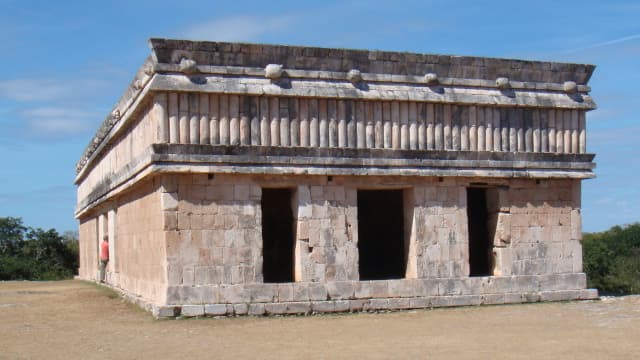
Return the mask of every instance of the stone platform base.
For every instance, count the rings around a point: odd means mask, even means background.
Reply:
[[[560,274],[450,278],[377,280],[365,281],[270,283],[235,284],[231,285],[178,286],[168,287],[167,304],[158,304],[130,293],[114,284],[103,284],[121,293],[124,298],[151,312],[156,318],[177,317],[255,315],[274,315],[397,310],[461,306],[509,304],[552,301],[589,300],[599,298],[596,289],[586,289],[586,275],[582,273],[564,273]]]
[[[489,305],[527,303],[551,301],[588,300],[598,299],[598,293],[596,289],[584,289],[582,290],[569,290],[547,291],[517,294],[513,293],[504,294],[464,295],[403,298],[367,299],[338,300],[295,302],[261,303],[221,304],[151,306],[151,311],[156,318],[176,317],[217,316],[258,315],[302,315],[324,313],[382,311],[480,305]]]

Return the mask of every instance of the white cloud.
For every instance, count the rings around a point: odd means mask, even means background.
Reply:
[[[61,136],[75,135],[84,133],[94,128],[97,121],[101,116],[93,112],[79,109],[69,108],[47,107],[41,107],[21,111],[20,114],[26,125],[28,130],[33,134],[50,138],[55,138]]]
[[[583,47],[571,49],[561,52],[565,54],[568,54],[601,48],[628,42],[635,40],[640,40],[640,34],[633,34],[628,36],[627,36],[596,43],[591,44]]]
[[[0,96],[11,100],[24,102],[35,101],[47,101],[59,99],[67,99],[77,97],[83,97],[96,90],[107,87],[107,82],[102,80],[94,79],[70,80],[27,78],[16,79],[0,81]]]
[[[287,15],[273,16],[250,16],[236,16],[214,20],[194,25],[183,32],[183,37],[196,40],[223,41],[254,41],[260,39],[261,36],[282,32],[290,28],[293,22],[293,17]]]

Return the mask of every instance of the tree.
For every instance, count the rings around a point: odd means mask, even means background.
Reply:
[[[67,232],[61,237],[55,229],[45,230],[23,226],[21,218],[0,218],[0,280],[54,280],[72,277],[78,266],[78,256],[77,233]]]
[[[604,232],[599,233],[585,234],[583,240],[583,247],[584,269],[588,276],[589,286],[597,288],[602,292],[619,294],[640,293],[640,223],[622,227],[615,226]]]

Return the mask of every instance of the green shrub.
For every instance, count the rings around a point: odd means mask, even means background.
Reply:
[[[604,293],[623,294],[640,293],[640,223],[622,227],[615,226],[608,230],[600,233],[585,233],[583,239],[583,249],[584,269],[588,277],[588,286],[597,288]]]

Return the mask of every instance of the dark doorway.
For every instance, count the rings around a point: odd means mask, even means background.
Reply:
[[[403,197],[403,190],[359,190],[357,194],[359,268],[360,280],[392,279],[404,278],[406,267],[405,259],[404,232]]]
[[[493,255],[492,236],[490,236],[489,226],[490,216],[488,208],[488,193],[495,194],[495,192],[488,192],[486,188],[467,188],[467,209],[469,237],[469,254],[470,276],[488,276],[493,275]]]
[[[292,205],[292,189],[263,189],[261,206],[262,212],[263,265],[264,283],[293,282],[293,275],[294,233]]]

